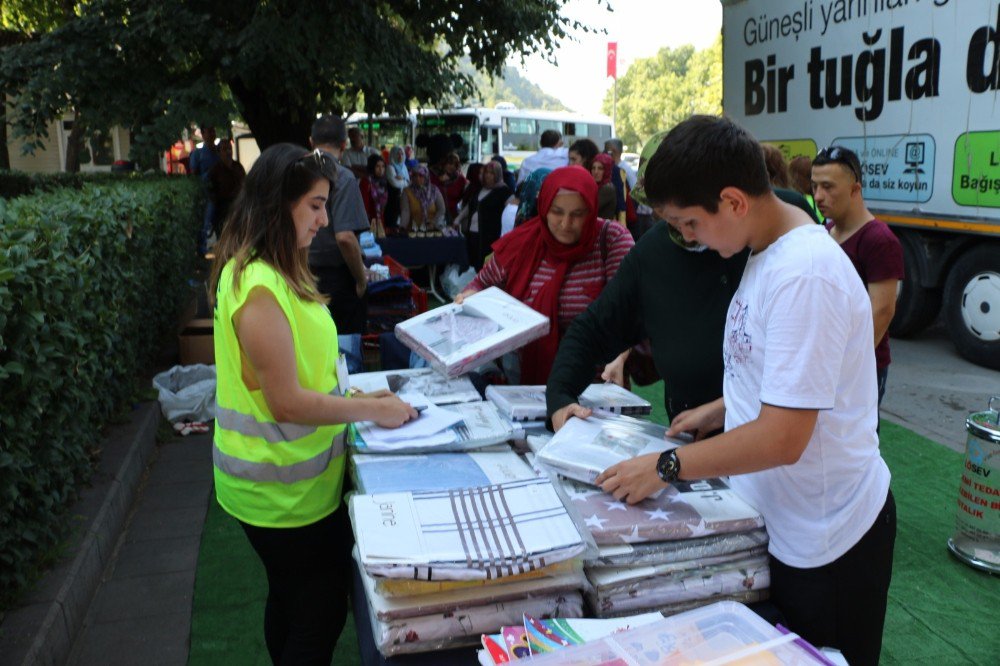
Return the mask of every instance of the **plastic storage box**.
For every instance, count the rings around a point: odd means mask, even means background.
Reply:
[[[530,661],[532,666],[673,666],[697,664],[762,664],[800,665],[831,664],[812,646],[794,634],[784,634],[741,604],[733,602],[719,602],[589,643],[534,657]]]

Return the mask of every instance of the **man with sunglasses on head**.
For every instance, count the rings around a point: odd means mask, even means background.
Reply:
[[[319,291],[330,298],[329,308],[337,328],[338,335],[364,334],[367,315],[366,295],[367,291],[367,276],[358,235],[370,228],[368,218],[357,182],[351,170],[339,163],[347,141],[347,129],[343,119],[330,115],[323,115],[312,125],[310,141],[313,148],[318,150],[317,158],[323,161],[325,167],[334,171],[332,191],[326,205],[330,224],[318,232],[309,249],[309,266],[316,276]]]
[[[901,244],[886,224],[876,218],[867,208],[862,195],[861,162],[854,151],[838,146],[831,146],[819,152],[812,165],[812,183],[816,205],[826,219],[826,228],[850,259],[866,288],[871,304],[873,315],[878,401],[879,406],[885,393],[888,366],[891,361],[889,345],[888,327],[894,315],[898,283],[905,276]]]

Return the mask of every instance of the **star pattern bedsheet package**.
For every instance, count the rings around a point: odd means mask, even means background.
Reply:
[[[754,531],[764,526],[763,516],[744,501],[721,478],[694,482],[678,482],[668,487],[657,496],[648,498],[634,505],[629,505],[594,487],[566,479],[564,485],[568,496],[584,520],[598,545],[633,544],[644,542],[685,540],[721,534]]]

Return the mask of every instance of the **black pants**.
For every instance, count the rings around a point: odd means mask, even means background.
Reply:
[[[350,553],[353,542],[346,506],[341,506],[336,512],[315,523],[297,528],[261,528],[240,522],[252,546],[264,564],[268,582],[268,593],[264,617],[265,642],[272,661],[275,665],[330,665],[332,654],[345,623],[348,609],[347,601],[351,584]]]
[[[468,258],[470,266],[477,271],[481,270],[484,264],[484,258],[482,250],[482,240],[479,232],[465,231]]]
[[[321,266],[311,267],[318,280],[317,286],[319,291],[330,298],[329,308],[337,328],[338,335],[362,334],[366,333],[367,307],[367,294],[361,298],[357,296],[355,279],[346,265],[325,267]]]
[[[887,374],[888,368],[887,366],[882,368],[877,368],[876,377],[878,393],[878,406],[880,407],[882,401],[886,390]]]
[[[790,629],[818,647],[834,647],[840,650],[851,666],[878,664],[891,574],[896,527],[896,508],[891,490],[883,507],[869,530],[853,548],[832,563],[816,568],[802,569],[789,566],[770,556],[771,599],[786,618]]]
[[[402,191],[390,186],[388,189],[388,196],[383,216],[386,232],[389,233],[389,229],[398,229],[401,209],[400,199]]]
[[[885,393],[886,387],[888,366],[882,368],[878,368],[876,374],[878,400],[877,405],[879,409]],[[876,432],[880,434],[880,414],[879,412]]]
[[[221,237],[222,230],[227,217],[231,208],[232,200],[216,200],[212,220],[212,230],[215,235],[217,240]]]

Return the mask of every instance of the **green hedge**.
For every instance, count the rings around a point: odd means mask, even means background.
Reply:
[[[161,179],[167,177],[163,174],[145,175],[134,172],[113,173],[105,172],[71,173],[64,172],[52,173],[31,173],[8,170],[0,170],[0,199],[13,199],[41,192],[48,192],[66,188],[81,189],[86,183],[100,183],[105,184],[128,180],[151,179]]]
[[[32,579],[41,563],[66,536],[66,513],[82,485],[88,481],[105,425],[129,407],[136,390],[136,375],[149,367],[167,335],[176,332],[178,312],[189,289],[186,282],[193,272],[202,194],[193,178],[111,179],[0,202],[0,491],[0,607],[11,602]]]

